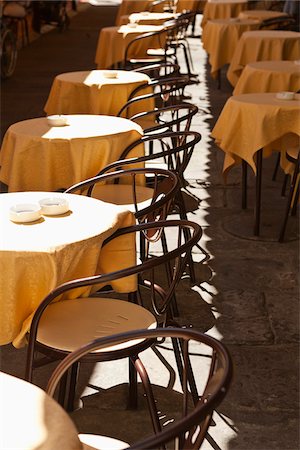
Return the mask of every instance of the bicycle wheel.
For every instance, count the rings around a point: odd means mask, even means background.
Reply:
[[[10,77],[13,73],[15,69],[17,60],[17,48],[16,39],[14,33],[9,29],[5,29],[2,35],[1,50],[1,80]]]

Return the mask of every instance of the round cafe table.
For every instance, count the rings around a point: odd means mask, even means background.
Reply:
[[[63,449],[74,450],[82,450],[82,445],[78,437],[78,432],[74,424],[69,416],[63,408],[51,397],[46,394],[42,389],[35,385],[0,371],[0,386],[1,404],[0,408],[1,446],[2,449],[43,450]]]
[[[25,345],[25,336],[30,327],[31,318],[41,301],[57,286],[70,280],[118,270],[135,264],[135,247],[133,239],[121,237],[102,247],[103,241],[120,228],[135,224],[135,216],[123,206],[115,205],[82,195],[45,192],[28,192],[6,193],[0,195],[0,320],[0,345],[11,343],[17,348]],[[9,210],[13,205],[26,203],[37,204],[41,200],[48,197],[63,198],[68,201],[69,211],[64,214],[55,216],[42,215],[37,221],[28,223],[15,223],[9,219]],[[113,288],[120,292],[129,292],[135,288],[135,278],[129,277],[117,281]],[[68,294],[67,298],[89,295],[90,291],[87,287]]]
[[[300,32],[277,30],[257,30],[244,32],[239,40],[234,52],[232,59],[227,72],[227,77],[232,86],[236,85],[241,74],[245,66],[249,63],[258,61],[277,60],[296,60],[300,59]]]
[[[207,0],[204,7],[202,20],[201,25],[203,29],[209,20],[216,19],[228,19],[233,17],[237,17],[241,11],[247,8],[247,0]]]
[[[233,91],[233,95],[237,95],[246,93],[265,92],[274,92],[287,91],[296,92],[300,90],[300,62],[296,61],[258,61],[246,65]]]
[[[279,100],[274,93],[258,93],[253,94],[245,94],[233,96],[228,99],[210,135],[215,139],[216,143],[225,153],[223,172],[226,174],[230,168],[244,161],[251,167],[256,174],[256,197],[254,231],[254,235],[259,236],[260,218],[260,206],[262,163],[262,156],[268,156],[273,151],[284,151],[286,147],[286,136],[291,141],[299,143],[300,129],[299,125],[300,117],[300,94],[296,94],[294,100]],[[243,207],[246,207],[246,199],[243,199]],[[286,161],[282,161],[283,167]]]
[[[92,114],[117,115],[121,108],[127,101],[133,90],[139,86],[149,84],[150,78],[145,74],[132,71],[113,71],[93,70],[91,71],[84,71],[63,73],[55,77],[44,109],[48,115],[57,114]],[[137,105],[132,105],[132,114],[154,109],[154,103],[153,99],[149,99],[142,104],[143,109]],[[150,88],[143,91],[145,94],[151,92]],[[115,79],[110,77],[115,75]]]
[[[126,48],[129,43],[136,37],[142,34],[150,32],[154,32],[163,30],[163,25],[141,25],[137,24],[133,29],[130,24],[114,27],[106,27],[101,29],[98,40],[95,58],[95,62],[98,69],[104,69],[115,68],[123,62]],[[134,46],[134,56],[146,56],[148,48],[161,48],[162,44],[161,40],[162,36],[160,34],[160,38],[156,35],[137,42]]]
[[[53,191],[66,188],[78,182],[94,176],[106,165],[119,159],[124,149],[144,134],[141,127],[128,119],[110,116],[84,115],[67,115],[68,126],[53,127],[48,124],[46,117],[31,119],[16,123],[9,127],[4,137],[0,154],[0,180],[7,185],[9,192],[19,191],[42,190]],[[143,150],[142,146],[135,149],[131,156],[142,156]]]
[[[258,29],[259,23],[257,20],[232,18],[230,19],[219,19],[209,20],[203,30],[202,35],[203,48],[206,50],[209,55],[209,61],[211,68],[211,74],[213,78],[216,78],[218,73],[222,66],[230,63],[236,46],[239,39],[243,32]]]

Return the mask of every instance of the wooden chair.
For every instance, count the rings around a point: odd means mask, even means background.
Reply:
[[[131,109],[134,105],[134,110],[140,112],[145,112],[149,110],[149,101],[152,100],[153,106],[157,108],[169,105],[179,104],[183,102],[185,87],[189,85],[189,80],[187,77],[178,76],[172,77],[162,78],[158,80],[154,80],[139,86],[132,91],[127,101],[118,112],[117,116],[120,117],[130,118],[131,113]],[[152,91],[149,93],[145,93],[145,89],[150,90]]]
[[[163,347],[171,347],[171,342],[176,343],[178,350],[177,356],[180,367],[180,371],[182,390],[182,408],[178,412],[177,417],[172,416],[168,424],[163,429],[134,443],[128,444],[106,436],[87,434],[79,434],[79,438],[84,445],[84,449],[97,449],[110,448],[109,443],[119,444],[119,448],[127,448],[133,450],[161,448],[167,448],[190,449],[199,449],[205,437],[210,426],[213,412],[222,402],[228,391],[232,375],[232,363],[230,355],[222,343],[211,337],[191,329],[169,327],[152,330],[138,330],[105,337],[97,339],[70,353],[56,368],[52,374],[46,390],[49,395],[53,397],[57,385],[68,369],[73,365],[87,356],[97,352],[103,360],[110,359],[116,359],[115,351],[110,350],[123,345],[127,346],[138,340],[142,342],[150,342],[157,352],[161,352]],[[150,382],[151,367],[145,357],[137,368],[150,407],[153,408],[152,415],[157,416],[157,409]],[[192,378],[204,386],[202,392],[197,391],[197,398],[192,397],[190,382]],[[192,365],[189,353],[197,347],[201,348],[201,355],[194,355],[193,360],[197,359],[197,367]],[[208,357],[210,367],[207,371]],[[171,362],[171,370],[174,368]],[[204,359],[203,354],[207,355]]]
[[[113,240],[126,236],[135,242],[134,238],[141,233],[151,235],[155,253],[149,251],[148,256],[140,264],[132,265],[128,262],[122,270],[106,274],[98,274],[67,282],[57,287],[45,297],[34,314],[29,332],[26,367],[26,380],[32,382],[33,369],[51,361],[62,359],[71,352],[86,344],[97,337],[103,337],[134,330],[138,328],[153,328],[166,325],[172,315],[170,307],[173,293],[182,275],[187,255],[201,237],[201,227],[194,222],[174,220],[145,223],[121,229],[108,239],[106,245]],[[149,340],[131,342],[106,355],[106,360],[128,357],[133,362],[129,366],[130,389],[129,394],[129,407],[135,407],[137,400],[137,381],[135,368],[139,370],[139,352],[151,345]],[[100,286],[112,286],[114,281],[133,276],[138,278],[136,287],[125,295],[114,292],[113,298],[97,292]],[[164,231],[172,232],[176,246],[166,254],[158,252],[155,236],[159,236]],[[72,366],[66,407],[69,411],[73,409],[78,363]],[[105,354],[101,352],[89,352],[82,361],[102,361]],[[164,280],[161,276],[166,262],[172,263],[172,280]],[[160,429],[158,417],[153,411],[153,405],[149,406],[155,432]],[[60,403],[65,404],[66,376],[61,386]],[[86,296],[89,288],[89,296],[81,298],[76,292],[84,291]],[[39,352],[45,358],[37,358]],[[188,228],[189,234],[185,233]],[[146,309],[145,304],[149,305]]]
[[[157,63],[166,63],[168,58],[174,55],[174,50],[168,46],[171,39],[171,35],[173,28],[173,24],[171,24],[163,28],[162,30],[144,33],[133,38],[127,45],[125,49],[122,65],[122,70],[129,70],[146,65]],[[145,45],[146,51],[142,56],[138,46],[143,45],[143,41],[150,41],[155,48],[150,50],[149,47],[150,44]]]
[[[260,24],[259,29],[260,30],[273,30],[271,29],[278,30],[285,30],[298,31],[297,29],[297,25],[296,21],[293,17],[287,16],[280,16],[282,17],[271,18],[263,20]]]
[[[142,163],[150,167],[157,167],[157,164],[162,165],[171,171],[175,172],[179,178],[180,188],[175,195],[174,206],[178,211],[181,219],[186,221],[187,217],[187,213],[184,200],[183,193],[187,183],[184,177],[184,173],[190,161],[195,147],[201,141],[201,135],[193,131],[179,131],[148,134],[139,139],[127,147],[123,152],[119,160],[108,165],[100,171],[98,175],[117,170],[126,166],[139,167]],[[141,145],[147,145],[154,150],[146,155],[139,157],[132,156],[135,148]],[[193,259],[190,253],[187,260],[190,274],[191,282],[195,284],[196,280]],[[149,183],[151,187],[152,180],[150,178]]]

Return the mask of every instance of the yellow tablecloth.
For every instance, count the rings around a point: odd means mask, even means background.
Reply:
[[[1,433],[1,449],[43,450],[60,449],[77,450],[83,449],[78,437],[78,433],[73,422],[66,412],[55,400],[50,397],[40,388],[33,384],[0,371],[0,386],[1,404],[0,411]]]
[[[127,45],[136,37],[144,33],[163,30],[163,26],[147,25],[138,25],[134,28],[124,25],[120,27],[106,27],[101,29],[98,40],[95,59],[98,69],[104,69],[114,67],[123,61]],[[134,45],[134,56],[146,56],[148,48],[161,48],[162,44],[157,36],[155,36],[148,39],[143,39]]]
[[[247,8],[247,0],[207,0],[207,1],[204,7],[202,20],[201,25],[203,29],[209,20],[216,19],[227,19],[233,17],[237,17],[241,11]]]
[[[121,118],[109,116],[79,115],[69,115],[68,119],[69,125],[62,127],[49,127],[46,118],[39,118],[22,121],[12,125],[7,131],[4,137],[0,154],[0,180],[8,186],[9,192],[28,190],[41,190],[54,191],[62,188],[66,188],[78,182],[96,175],[99,171],[108,164],[119,159],[123,150],[130,144],[141,137],[143,132],[140,126],[129,120]],[[133,155],[143,155],[143,149],[138,147]]]
[[[300,89],[300,64],[297,64],[293,61],[257,61],[259,62],[250,63],[246,65],[237,83],[233,92],[233,95],[237,95],[246,93],[271,92],[289,91],[296,92]]]
[[[269,155],[271,150],[281,151],[286,149],[283,139],[286,135],[293,137],[295,141],[299,141],[300,131],[300,94],[296,94],[296,99],[289,101],[277,99],[275,93],[263,93],[259,94],[245,94],[230,97],[226,103],[211,134],[215,140],[217,145],[225,152],[225,157],[223,169],[225,174],[232,166],[240,163],[243,158],[252,168],[256,173],[256,167],[254,159],[255,153],[262,148],[268,147],[265,152],[265,156]]]
[[[224,65],[230,63],[236,46],[239,39],[243,32],[251,30],[258,29],[259,25],[259,21],[255,20],[241,19],[235,18],[233,19],[221,19],[209,20],[203,30],[202,37],[203,46],[209,55],[209,62],[211,66],[211,75],[215,78],[219,69]]]
[[[260,30],[256,31],[250,31],[243,33],[236,47],[227,73],[227,77],[232,86],[235,86],[241,74],[244,67],[249,63],[257,61],[276,60],[295,60],[300,59],[300,33],[291,31],[267,30]]]
[[[134,215],[122,207],[103,202],[86,196],[43,192],[19,192],[0,195],[0,299],[0,345],[11,342],[17,347],[24,345],[24,336],[29,328],[32,314],[42,300],[53,288],[66,281],[99,273],[104,273],[123,268],[135,263],[135,247],[132,238],[119,238],[117,243],[113,241],[101,250],[104,239],[110,236],[118,229],[135,223]],[[69,202],[70,212],[59,216],[42,216],[40,220],[27,224],[18,224],[9,220],[9,207],[19,203],[36,203],[40,200],[50,196],[64,196]],[[114,287],[121,292],[127,292],[135,288],[135,278],[130,277],[117,282]],[[76,297],[89,294],[89,290],[83,288],[76,292]],[[67,296],[75,296],[74,291]]]
[[[242,19],[255,19],[261,21],[268,19],[276,18],[289,15],[287,13],[279,11],[265,10],[255,9],[253,10],[244,10],[240,12],[238,17]]]
[[[111,71],[92,70],[94,71],[85,71],[64,73],[56,76],[52,85],[47,102],[44,108],[45,112],[49,115],[54,114],[95,114],[116,115],[128,99],[133,90],[139,86],[144,85],[150,82],[150,78],[146,75],[141,73],[130,71],[112,71],[118,76],[115,78],[106,78],[106,73]],[[131,113],[135,114],[146,110],[150,110],[154,108],[154,101],[152,99],[144,102],[141,109],[141,105],[133,105]],[[143,90],[142,94],[151,93],[151,88]]]

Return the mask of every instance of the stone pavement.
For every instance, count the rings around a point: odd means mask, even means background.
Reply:
[[[206,56],[199,38],[190,38],[195,71],[200,74],[200,84],[189,87],[186,91],[192,95],[192,101],[201,108],[191,127],[202,134],[202,139],[195,151],[186,175],[189,182],[187,200],[190,209],[189,218],[199,223],[204,230],[200,243],[210,256],[207,262],[201,263],[203,256],[198,248],[193,249],[196,263],[197,285],[191,287],[187,278],[180,283],[178,297],[182,323],[208,333],[223,341],[230,351],[234,364],[234,377],[229,394],[214,415],[214,425],[210,429],[210,438],[202,447],[206,450],[297,450],[299,446],[299,293],[298,285],[299,241],[291,239],[297,219],[290,220],[285,242],[279,245],[277,238],[285,201],[280,195],[282,173],[275,182],[271,180],[275,159],[264,160],[263,179],[263,227],[261,239],[251,238],[253,190],[254,177],[250,174],[250,209],[242,214],[240,206],[240,168],[232,169],[226,187],[221,176],[223,152],[214,145],[209,134],[231,90],[222,70],[222,87],[219,91],[215,81],[211,80]],[[95,7],[80,4],[79,13],[72,18],[70,29],[61,35],[54,29],[20,51],[16,73],[12,78],[2,83],[1,131],[3,135],[10,124],[24,119],[44,115],[43,108],[54,76],[60,72],[94,69],[94,57],[99,28],[113,24],[116,11],[115,6]],[[88,367],[83,370],[81,384],[94,371],[89,383],[95,387],[85,390],[82,399],[83,407],[72,414],[81,432],[101,432],[102,425],[115,431],[116,427],[124,440],[135,439],[149,421],[142,413],[146,407],[142,404],[137,411],[125,411],[123,368],[122,361],[112,366]],[[3,371],[23,377],[26,348],[17,350],[8,344],[0,349],[0,366]],[[36,383],[45,386],[52,367],[45,367],[38,370]],[[165,380],[157,379],[157,395],[165,396]],[[169,393],[173,402],[176,392]]]

